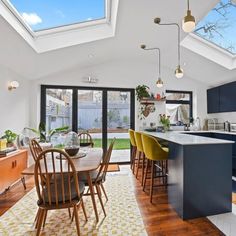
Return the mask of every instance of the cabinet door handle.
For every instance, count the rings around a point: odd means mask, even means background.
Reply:
[[[12,164],[12,168],[14,168],[15,162],[13,160]]]

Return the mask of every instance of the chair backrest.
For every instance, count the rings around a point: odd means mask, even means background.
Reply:
[[[77,172],[73,163],[71,159],[68,154],[61,150],[57,149],[48,149],[40,153],[35,163],[34,175],[36,188],[38,197],[40,203],[46,204],[50,206],[58,206],[59,204],[71,202],[75,198],[79,199],[80,197]]]
[[[151,160],[166,160],[168,157],[168,152],[164,151],[161,146],[155,138],[146,134],[143,133],[141,136],[143,145],[144,152],[146,157],[147,158]]]
[[[95,180],[95,182],[99,181],[101,178],[103,182],[104,181],[105,181],[108,168],[110,161],[111,156],[114,144],[116,139],[114,137],[112,141],[110,144],[108,149],[105,154],[103,158],[103,160],[100,166],[97,176]]]
[[[136,144],[137,148],[138,151],[143,152],[144,152],[142,140],[141,135],[143,134],[140,132],[135,131],[134,134]]]
[[[134,133],[135,131],[132,129],[130,129],[128,130],[131,144],[133,147],[136,147],[136,145]]]
[[[92,139],[91,135],[87,132],[82,132],[78,134],[78,136],[80,144],[81,147],[85,147],[89,146],[93,147],[94,145],[93,139]]]
[[[29,143],[30,150],[33,157],[34,161],[36,161],[39,155],[43,150],[39,143],[34,139],[31,139]]]

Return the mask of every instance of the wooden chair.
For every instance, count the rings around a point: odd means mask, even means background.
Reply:
[[[30,150],[33,157],[34,161],[36,161],[39,155],[43,150],[39,143],[34,139],[31,139],[29,143]]]
[[[82,147],[87,147],[91,146],[89,147],[94,147],[94,143],[92,138],[90,134],[87,132],[82,132],[78,134],[78,136],[81,148]]]
[[[108,198],[105,190],[104,185],[103,185],[106,179],[107,170],[108,168],[112,152],[115,140],[115,137],[110,144],[110,145],[104,156],[103,160],[98,170],[91,172],[90,174],[92,181],[93,185],[96,189],[96,194],[97,194],[105,216],[106,216],[106,213],[102,199],[102,192],[103,192],[107,201],[108,201]],[[80,179],[84,181],[86,186],[88,186],[87,179],[82,173]],[[88,191],[87,193],[83,195],[90,195],[90,193]]]
[[[87,221],[87,218],[82,197],[84,190],[85,186],[83,182],[79,182],[76,170],[72,161],[68,154],[63,151],[56,149],[49,149],[40,153],[35,163],[35,167],[34,172],[35,184],[38,197],[38,202],[39,212],[36,227],[37,230],[36,235],[39,236],[42,224],[46,219],[48,210],[62,209],[67,208],[73,208],[75,216],[76,222],[77,234],[80,235],[79,222],[78,207],[82,206],[85,217]]]

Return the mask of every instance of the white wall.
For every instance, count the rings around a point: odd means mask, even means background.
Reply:
[[[139,62],[124,60],[120,61],[106,62],[106,63],[80,70],[76,68],[56,74],[52,76],[45,77],[33,82],[31,86],[31,92],[35,95],[31,97],[35,100],[31,103],[31,118],[30,122],[32,126],[36,126],[39,121],[40,113],[39,114],[40,104],[40,99],[39,92],[40,84],[65,85],[85,86],[110,87],[134,88],[140,84],[145,84],[149,86],[154,94],[161,92],[162,90],[156,88],[155,84],[157,77],[156,64],[149,64],[146,62]],[[165,68],[162,71],[162,78],[164,81],[165,85],[163,89],[184,90],[193,91],[193,105],[194,109],[193,113],[194,117],[198,116],[203,120],[206,115],[206,85],[200,82],[190,79],[191,78],[176,79],[172,70]],[[157,122],[158,118],[158,114],[165,112],[165,103],[157,105],[157,112],[146,122]],[[90,84],[82,82],[84,77],[91,76],[99,80],[98,84]],[[136,121],[136,127],[140,126],[140,122]],[[137,112],[137,105],[136,107],[136,114]]]
[[[29,125],[29,95],[28,91],[29,87],[29,82],[15,73],[0,65],[0,76],[1,74],[0,83],[0,137],[7,128],[19,134],[23,129],[25,127]],[[11,91],[8,90],[8,83],[13,80],[17,80],[20,84],[20,86],[18,89]]]

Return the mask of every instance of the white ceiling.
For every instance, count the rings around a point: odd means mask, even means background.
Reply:
[[[157,16],[161,17],[163,22],[180,22],[186,11],[186,0],[180,0],[120,0],[119,5],[116,32],[115,37],[111,38],[78,45],[39,54],[38,55],[3,18],[0,18],[0,27],[1,31],[0,44],[0,63],[19,74],[29,79],[35,79],[52,74],[75,67],[82,68],[92,66],[114,60],[126,60],[143,61],[143,63],[150,63],[156,61],[157,59],[155,54],[145,52],[140,49],[139,45],[144,43],[150,46],[156,46],[162,49],[162,66],[170,68],[174,70],[177,63],[177,36],[175,28],[154,25],[153,20]],[[213,85],[236,79],[236,70],[229,70],[187,49],[181,47],[182,53],[182,62],[186,62],[184,69],[185,73],[190,77],[203,82]],[[201,19],[211,9],[217,4],[218,0],[190,0],[192,11],[197,20]],[[187,35],[182,32],[182,39]],[[88,55],[95,55],[92,58]]]

